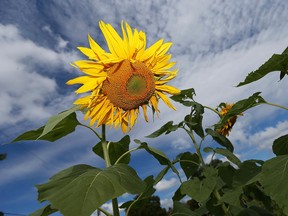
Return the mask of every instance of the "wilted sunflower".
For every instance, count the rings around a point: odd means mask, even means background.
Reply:
[[[237,119],[237,115],[235,116],[233,116],[227,120],[225,124],[220,128],[216,131],[219,131],[217,132],[225,136],[229,136],[229,132],[231,131],[233,126],[235,123]],[[225,103],[225,105],[223,102],[223,104],[219,106],[221,107],[220,114],[223,118],[224,117],[234,105],[234,103],[232,104]],[[240,115],[242,115],[241,113]]]
[[[170,61],[171,55],[167,53],[172,44],[171,42],[163,43],[163,39],[158,41],[148,48],[146,48],[146,37],[145,33],[136,29],[132,30],[128,23],[121,22],[123,39],[122,39],[111,25],[100,21],[99,26],[106,40],[109,52],[104,51],[88,34],[90,48],[82,47],[77,47],[81,52],[89,58],[89,60],[82,60],[74,62],[74,66],[80,69],[85,75],[68,81],[67,84],[83,84],[75,93],[82,93],[89,92],[89,94],[75,101],[74,104],[81,105],[81,109],[86,109],[85,120],[90,119],[90,126],[96,123],[96,127],[105,124],[115,127],[121,126],[124,133],[133,127],[138,117],[140,106],[142,109],[145,120],[148,121],[147,112],[147,107],[151,107],[157,114],[159,113],[158,104],[159,99],[163,100],[167,106],[175,110],[169,99],[165,94],[166,93],[174,95],[180,93],[179,89],[165,84],[177,75],[178,70],[171,70],[175,63]]]

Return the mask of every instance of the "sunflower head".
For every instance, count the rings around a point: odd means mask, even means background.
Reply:
[[[236,121],[238,116],[236,115],[237,116],[233,116],[227,120],[225,124],[222,127],[217,130],[218,132],[219,133],[225,136],[229,136],[229,132],[233,129],[232,128]],[[234,103],[230,104],[226,103],[221,103],[219,107],[221,108],[220,112],[219,112],[222,117],[224,117],[234,105]],[[242,115],[241,113],[240,115]]]
[[[84,75],[68,81],[67,84],[81,84],[82,86],[76,90],[76,93],[86,93],[87,95],[75,101],[74,104],[81,105],[82,109],[86,109],[85,120],[90,119],[90,125],[96,124],[96,127],[105,124],[115,127],[121,126],[124,133],[133,127],[138,117],[141,107],[145,120],[148,121],[147,112],[147,107],[151,107],[157,114],[160,112],[158,108],[158,103],[161,98],[168,107],[175,109],[166,94],[174,95],[181,93],[177,88],[167,85],[167,82],[174,78],[177,74],[177,70],[171,70],[175,63],[170,61],[171,55],[167,53],[172,44],[171,42],[165,43],[163,39],[159,40],[151,46],[146,49],[146,33],[131,28],[128,23],[122,22],[122,38],[111,25],[100,21],[99,26],[106,40],[109,51],[103,50],[88,34],[88,38],[90,47],[77,47],[89,59],[76,61],[73,65],[84,73]]]

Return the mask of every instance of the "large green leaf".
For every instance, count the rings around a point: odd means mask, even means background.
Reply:
[[[193,154],[189,152],[183,152],[185,153],[181,154],[179,159],[180,161],[180,165],[184,172],[188,180],[198,169],[200,163],[198,155],[195,153]]]
[[[274,154],[278,155],[276,156],[288,154],[288,134],[283,136],[282,136],[276,139],[273,143],[272,149],[273,149]]]
[[[110,142],[108,145],[108,151],[110,159],[111,164],[113,165],[122,155],[128,151],[129,151],[130,137],[129,135],[125,135],[120,141],[116,142]],[[98,142],[93,148],[94,153],[95,153],[99,156],[104,159],[104,156],[101,142]],[[127,164],[130,162],[130,154],[131,153],[127,154],[123,157],[121,159],[119,162]]]
[[[278,156],[269,160],[267,160],[264,164],[262,168],[262,175],[260,181],[263,187],[266,194],[269,195],[272,199],[276,201],[280,208],[282,208],[284,213],[288,216],[288,186],[287,182],[288,178],[288,155],[281,155],[283,156]]]
[[[49,182],[41,185],[37,185],[39,197],[37,198],[42,202],[47,200],[64,215],[75,216],[90,216],[95,210],[108,201],[121,195],[126,192],[133,194],[141,193],[145,190],[146,184],[138,176],[132,168],[124,164],[117,164],[102,170],[86,165],[77,165],[62,171],[51,178]]]
[[[80,109],[80,107],[81,106],[77,105],[75,106],[74,106],[68,110],[62,112],[54,116],[50,117],[44,128],[42,133],[38,138],[38,139],[46,135],[54,129],[60,122],[66,118],[71,114],[74,113]]]
[[[58,210],[52,208],[50,204],[49,205],[42,207],[44,208],[39,209],[36,211],[28,215],[31,216],[47,216],[52,214],[53,213],[58,212]]]
[[[252,183],[251,180],[253,179],[257,180],[254,177],[258,175],[261,171],[261,167],[257,165],[257,163],[256,162],[252,160],[247,160],[249,161],[245,161],[240,164],[239,169],[236,170],[234,177],[233,185],[236,186],[244,186],[244,185]]]
[[[197,177],[195,177],[185,182],[181,185],[181,192],[182,194],[186,194],[198,202],[203,202],[207,200],[214,189],[217,183],[218,175],[217,170],[211,167],[204,167],[203,171],[203,175],[206,177],[204,179],[200,179]]]
[[[26,132],[19,136],[11,142],[11,143],[19,141],[28,140],[45,140],[53,142],[75,131],[75,129],[79,123],[76,117],[76,116],[75,112],[73,112],[68,115],[60,121],[58,123],[56,126],[44,135],[42,135],[45,127],[44,125],[36,130],[33,130]]]
[[[258,80],[260,79],[269,73],[275,71],[279,71],[281,72],[280,77],[281,80],[283,78],[286,73],[287,76],[288,72],[288,47],[287,47],[282,54],[276,54],[272,55],[272,57],[260,67],[255,71],[248,74],[244,81],[239,83],[237,86],[242,86]]]
[[[209,128],[208,128],[205,130],[207,134],[211,135],[214,140],[222,146],[227,148],[229,151],[233,152],[234,150],[233,144],[231,143],[229,139],[215,131]]]
[[[188,206],[179,202],[175,201],[174,200],[173,206],[173,210],[172,214],[169,215],[172,216],[202,216],[190,210]]]

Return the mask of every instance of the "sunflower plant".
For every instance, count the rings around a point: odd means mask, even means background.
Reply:
[[[257,92],[247,98],[231,104],[222,101],[215,109],[196,102],[194,88],[181,90],[166,84],[177,76],[178,70],[174,68],[175,62],[171,62],[171,56],[168,52],[172,44],[161,39],[147,48],[145,32],[132,29],[126,21],[121,23],[122,36],[109,24],[100,21],[99,25],[107,44],[107,52],[88,34],[89,47],[77,47],[86,56],[85,60],[76,61],[72,65],[84,74],[68,81],[68,85],[80,84],[75,94],[85,94],[75,101],[73,107],[50,118],[46,124],[38,129],[26,132],[12,141],[31,140],[44,140],[53,142],[75,131],[77,125],[91,130],[99,141],[91,150],[105,161],[106,168],[82,164],[67,168],[54,175],[44,184],[36,185],[38,192],[38,201],[49,203],[30,215],[48,215],[58,212],[68,216],[88,216],[97,211],[108,216],[120,216],[120,209],[124,209],[126,215],[136,215],[140,208],[146,205],[155,192],[154,186],[161,181],[168,172],[173,172],[181,184],[172,197],[173,207],[166,215],[190,215],[194,216],[215,215],[288,215],[288,187],[286,183],[288,178],[288,134],[277,138],[271,144],[275,157],[266,161],[254,160],[241,161],[234,152],[234,146],[228,137],[238,117],[245,118],[245,112],[251,108],[262,105],[269,105],[286,110],[286,107],[268,102]],[[189,108],[189,113],[178,122],[169,121],[147,137],[153,139],[183,129],[195,147],[189,151],[183,152],[172,159],[168,158],[165,153],[138,139],[134,140],[138,147],[130,148],[130,136],[126,134],[132,130],[140,114],[148,122],[147,112],[151,110],[153,115],[161,115],[158,104],[161,100],[170,108],[176,111],[173,102]],[[245,85],[258,80],[271,72],[280,71],[280,81],[288,72],[288,48],[281,54],[275,54],[257,70],[250,73],[238,86]],[[163,169],[155,176],[151,175],[144,179],[140,178],[137,172],[129,163],[134,151],[144,150],[155,158]],[[106,125],[113,129],[121,128],[124,137],[116,143],[106,138]],[[205,111],[213,112],[220,119],[212,126],[204,129],[202,123]],[[117,199],[125,193],[134,194],[136,199],[125,202],[120,207]],[[111,200],[114,212],[109,212],[101,206]],[[205,161],[202,155],[206,152],[213,154],[210,162]],[[75,113],[84,113],[84,123],[79,121]],[[215,154],[228,158],[225,162],[215,159]],[[183,198],[190,201],[185,204]]]

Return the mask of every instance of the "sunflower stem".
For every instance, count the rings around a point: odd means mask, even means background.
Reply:
[[[283,109],[288,110],[288,107],[284,107],[284,106],[272,103],[268,102],[265,102],[265,104],[269,105]]]
[[[205,108],[210,110],[214,112],[221,117],[221,115],[217,110],[212,108],[208,106],[202,106]]]
[[[90,127],[84,124],[80,123],[80,125],[89,129],[101,140],[102,140],[102,138],[98,133],[97,131]]]
[[[225,216],[232,216],[231,212],[230,212],[228,207],[227,209],[227,206],[223,203],[222,202],[221,207],[225,214]],[[213,192],[213,194],[218,201],[222,200],[221,199],[221,197],[218,191],[218,190],[215,189]]]
[[[108,144],[106,140],[106,128],[104,123],[102,126],[102,133],[101,140],[103,153],[106,166],[106,167],[110,167],[111,165],[111,163],[108,150]],[[118,201],[117,198],[114,198],[113,200],[112,198],[113,215],[116,216],[120,216],[118,205]]]
[[[191,139],[196,150],[197,155],[198,155],[202,165],[204,166],[205,164],[204,160],[201,153],[200,148],[197,143],[195,138],[193,132],[188,130],[185,128],[183,129],[187,132]]]

